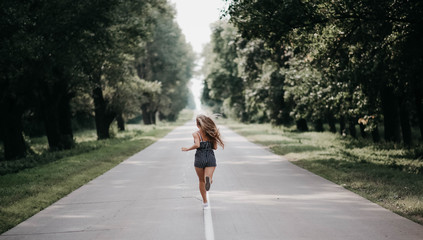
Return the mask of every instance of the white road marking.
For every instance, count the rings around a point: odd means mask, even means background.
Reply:
[[[211,209],[210,200],[208,192],[207,191],[208,208],[204,209],[203,212],[204,219],[205,233],[206,240],[214,240],[214,232],[212,218]]]

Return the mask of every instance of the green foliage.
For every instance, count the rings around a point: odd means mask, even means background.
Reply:
[[[386,0],[377,2],[364,0],[356,1],[279,1],[273,0],[255,1],[237,0],[228,2],[229,6],[225,14],[236,31],[231,40],[237,44],[235,61],[238,65],[239,75],[243,80],[244,110],[248,121],[261,121],[279,123],[289,123],[287,113],[298,122],[309,121],[321,126],[325,121],[330,124],[333,132],[336,118],[341,124],[341,133],[349,124],[347,133],[355,137],[355,125],[360,121],[362,136],[371,133],[374,141],[379,141],[378,130],[383,123],[386,141],[399,142],[401,137],[405,145],[412,146],[412,123],[419,125],[423,137],[423,86],[421,82],[423,75],[423,48],[420,43],[423,39],[423,29],[420,24],[423,20],[423,5],[417,1],[402,1]],[[207,89],[208,95],[212,95],[214,88],[209,84]],[[216,51],[217,61],[226,57]],[[238,82],[233,79],[225,79],[227,85],[229,81]],[[217,40],[212,38],[212,44],[217,44]],[[239,94],[240,88],[231,94]],[[217,77],[209,75],[212,79]]]
[[[238,29],[231,24],[222,20],[215,23],[212,28],[212,37],[210,45],[206,46],[203,54],[205,61],[203,69],[203,73],[205,77],[204,90],[202,100],[216,112],[221,112],[226,115],[245,121],[256,122],[262,122],[271,121],[277,124],[284,122],[289,122],[289,119],[283,116],[284,101],[283,96],[283,86],[284,76],[280,74],[279,67],[280,62],[274,60],[272,52],[264,42],[259,40],[253,41],[248,41],[244,39],[237,33]]]
[[[188,96],[187,83],[191,76],[194,58],[190,47],[185,41],[180,30],[174,21],[175,15],[171,5],[165,0],[125,1],[110,0],[90,1],[43,1],[18,3],[10,0],[0,2],[0,29],[3,33],[0,37],[0,114],[0,139],[4,140],[5,158],[12,159],[21,157],[29,152],[22,135],[23,129],[35,134],[46,133],[51,150],[68,149],[74,147],[72,117],[84,115],[94,117],[99,139],[109,137],[109,126],[115,118],[126,119],[139,114],[142,104],[152,104],[167,118],[175,120],[177,115],[186,105]],[[160,54],[161,66],[147,66],[154,77],[148,79],[141,75],[137,66],[140,55],[149,51],[153,54]],[[43,132],[38,125],[30,122],[34,119],[44,127]]]
[[[236,41],[237,33],[235,28],[231,25],[222,21],[220,21],[215,23],[212,27],[211,45],[206,47],[203,53],[205,59],[202,71],[205,77],[205,84],[208,84],[205,88],[205,94],[203,94],[203,102],[212,102],[214,106],[214,111],[222,113],[226,115],[234,115],[241,119],[244,109],[244,100],[242,95],[243,87],[242,79],[238,75],[237,65],[235,61],[237,57],[236,46]]]
[[[174,121],[179,113],[188,104],[189,90],[187,84],[191,78],[194,65],[195,56],[191,47],[186,41],[181,30],[174,20],[175,16],[174,10],[168,5],[166,13],[154,12],[156,21],[153,26],[153,30],[151,34],[151,38],[147,41],[144,49],[138,53],[135,63],[138,72],[138,76],[142,79],[152,82],[156,81],[160,83],[162,88],[160,93],[155,96],[154,101],[148,99],[142,103],[143,107],[143,115],[159,113],[161,118]]]
[[[254,40],[248,41],[240,38],[237,51],[238,51],[237,63],[238,63],[239,74],[245,85],[244,95],[246,107],[246,118],[251,122],[271,122],[276,124],[289,123],[290,119],[286,117],[287,115],[283,97],[284,93],[283,89],[285,76],[280,73],[280,63],[273,58],[278,58],[278,54],[272,52],[264,41],[260,40]]]

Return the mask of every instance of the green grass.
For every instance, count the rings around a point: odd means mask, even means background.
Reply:
[[[276,154],[284,156],[293,163],[342,186],[398,214],[408,218],[423,225],[423,161],[421,157],[422,146],[417,146],[412,149],[401,148],[389,143],[375,144],[366,140],[356,140],[349,137],[345,137],[327,132],[297,132],[292,129],[283,127],[273,127],[269,124],[244,124],[229,120],[219,120],[221,124],[226,125],[251,141],[267,147]]]
[[[77,144],[76,149],[56,152],[47,152],[47,140],[43,138],[33,139],[32,144],[35,154],[27,159],[21,159],[14,162],[3,163],[2,168],[8,165],[8,169],[2,169],[3,174],[0,178],[0,233],[4,232],[30,217],[81,186],[112,168],[127,158],[145,148],[164,136],[175,127],[184,123],[193,117],[191,111],[183,111],[178,121],[171,123],[160,123],[154,126],[136,125],[128,125],[128,131],[116,133],[113,139],[97,141],[95,131],[85,131],[74,134]]]

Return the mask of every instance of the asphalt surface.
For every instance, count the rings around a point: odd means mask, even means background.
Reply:
[[[191,146],[193,141],[191,133],[195,131],[194,120],[176,129],[154,144],[123,162],[116,167],[70,194],[26,221],[0,236],[0,240],[11,240],[26,239],[37,240],[120,239],[125,240],[138,239],[226,239],[256,240],[260,239],[325,239],[362,239],[423,240],[423,226],[399,216],[337,185],[296,166],[279,156],[273,154],[262,147],[249,142],[244,138],[221,125],[220,129],[226,143],[224,150],[220,149],[215,152],[218,164],[214,177],[214,182],[209,193],[211,209],[204,211],[198,188],[198,182],[193,165],[195,151],[181,152],[181,146]]]

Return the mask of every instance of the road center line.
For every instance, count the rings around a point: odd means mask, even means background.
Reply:
[[[204,220],[205,232],[205,236],[206,240],[214,240],[214,232],[212,218],[211,209],[210,200],[208,192],[207,191],[208,207],[209,208],[204,209],[203,212]]]

